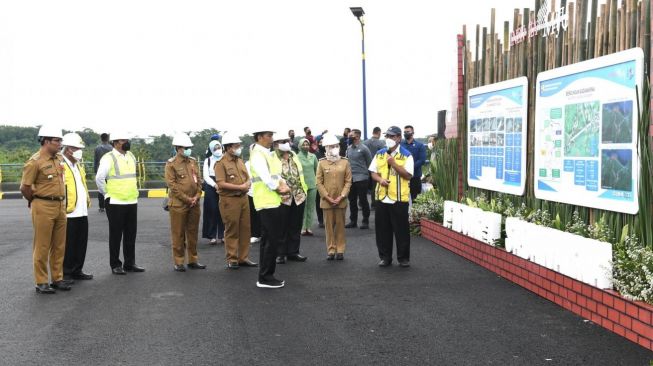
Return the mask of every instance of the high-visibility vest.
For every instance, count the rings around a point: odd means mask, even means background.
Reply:
[[[253,199],[255,208],[258,210],[278,207],[281,203],[281,199],[279,193],[270,189],[261,179],[256,169],[255,161],[260,160],[265,161],[272,179],[280,180],[282,168],[281,161],[275,156],[263,150],[258,144],[250,153],[250,163],[251,177],[253,192]]]
[[[72,170],[72,167],[68,165],[68,162],[64,160],[65,164],[64,165],[65,174],[64,175],[65,179],[66,191],[66,213],[69,214],[75,210],[79,197],[77,197],[77,183],[74,177],[74,174]],[[86,180],[86,176],[84,168],[82,164],[78,162],[76,165],[79,171],[84,188],[86,192],[86,197],[87,207],[90,207],[91,202],[88,191]]]
[[[376,200],[381,201],[387,197],[394,201],[405,202],[409,202],[410,194],[409,179],[405,179],[398,175],[396,171],[388,165],[387,160],[390,156],[387,152],[387,148],[379,150],[375,156],[377,167],[377,172],[382,178],[390,181],[388,187],[385,187],[380,184],[376,184]],[[400,146],[398,153],[394,157],[396,164],[402,167],[406,164],[407,158],[411,155],[408,150]]]
[[[120,154],[114,150],[104,155],[101,160],[108,159],[111,167],[106,178],[107,182],[106,189],[108,197],[123,201],[132,201],[137,200],[139,194],[137,186],[137,181],[136,168],[137,164],[134,155],[127,150],[126,155],[127,159],[118,159],[115,154]]]

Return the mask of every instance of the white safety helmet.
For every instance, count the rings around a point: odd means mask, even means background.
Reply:
[[[235,144],[241,144],[242,142],[238,136],[237,135],[237,134],[230,132],[228,132],[223,135],[222,140],[222,145]]]
[[[63,138],[62,134],[62,130],[51,126],[45,125],[43,125],[39,130],[38,137]]]
[[[183,133],[180,133],[175,135],[172,141],[172,145],[174,146],[187,147],[191,147],[194,145],[193,144],[190,138],[187,134]]]
[[[275,133],[277,132],[267,129],[262,129],[260,128],[256,130],[251,133],[254,134],[268,132]]]
[[[62,145],[65,146],[74,147],[82,149],[86,147],[80,135],[76,133],[69,133],[63,136]]]
[[[339,144],[339,140],[338,139],[335,135],[331,134],[324,134],[322,137],[322,146],[338,145]]]
[[[285,136],[279,133],[276,133],[276,131],[273,135],[273,142],[281,141],[286,140],[290,140],[290,138],[289,136]]]
[[[129,140],[133,137],[131,135],[124,131],[114,131],[114,132],[110,134],[111,141],[124,140]]]

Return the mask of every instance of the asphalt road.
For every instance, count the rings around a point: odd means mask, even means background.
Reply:
[[[90,215],[90,239],[85,270],[96,275],[94,280],[75,284],[71,292],[47,296],[34,293],[31,257],[31,221],[24,200],[0,200],[0,282],[3,293],[0,302],[0,365],[224,365],[228,364],[285,365],[649,365],[653,353],[599,327],[423,239],[412,238],[411,268],[378,268],[373,230],[349,229],[347,254],[344,262],[325,262],[324,231],[317,229],[315,238],[303,238],[302,249],[309,261],[278,266],[277,275],[287,283],[281,290],[256,289],[257,269],[247,268],[231,271],[224,269],[224,247],[199,244],[200,261],[208,266],[208,270],[173,273],[168,220],[157,199],[140,200],[136,262],[148,269],[145,273],[112,276],[108,263],[108,226],[106,217],[93,208]],[[254,244],[251,257],[258,262],[258,245]]]

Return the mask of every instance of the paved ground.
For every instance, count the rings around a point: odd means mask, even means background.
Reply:
[[[210,267],[204,271],[173,273],[166,215],[160,208],[158,199],[140,201],[137,263],[146,267],[148,272],[115,277],[109,272],[106,217],[93,210],[90,216],[91,230],[86,270],[95,274],[95,280],[77,284],[71,292],[47,296],[36,295],[32,286],[31,251],[31,222],[23,200],[0,200],[0,282],[4,295],[0,299],[0,364],[41,365],[170,365],[174,364],[331,365],[649,365],[652,353],[577,316],[419,237],[412,240],[412,268],[377,268],[373,231],[348,230],[349,248],[344,262],[326,262],[323,231],[316,229],[316,237],[303,240],[303,253],[310,257],[307,263],[292,263],[278,267],[278,276],[288,283],[282,290],[263,290],[255,287],[256,269],[225,270],[222,261],[224,248],[200,244],[200,260]],[[253,246],[253,259],[258,261],[258,245]]]

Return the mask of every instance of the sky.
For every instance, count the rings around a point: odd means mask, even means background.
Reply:
[[[213,0],[120,0],[106,1],[84,0],[40,0],[28,1],[0,0],[0,124],[27,126],[49,124],[68,130],[91,128],[98,132],[127,131],[141,137],[210,128],[244,134],[263,128],[284,132],[294,128],[299,136],[304,126],[311,126],[314,133],[326,130],[340,134],[344,127],[363,129],[360,25],[349,10],[349,6],[361,6],[365,9],[368,135],[374,126],[413,125],[417,136],[436,133],[437,110],[452,108],[450,90],[456,63],[455,37],[466,23],[471,31],[478,24],[489,27],[491,7],[497,8],[497,28],[512,18],[513,8],[533,7],[534,1],[502,0],[417,1],[361,0],[266,0],[217,1]]]

